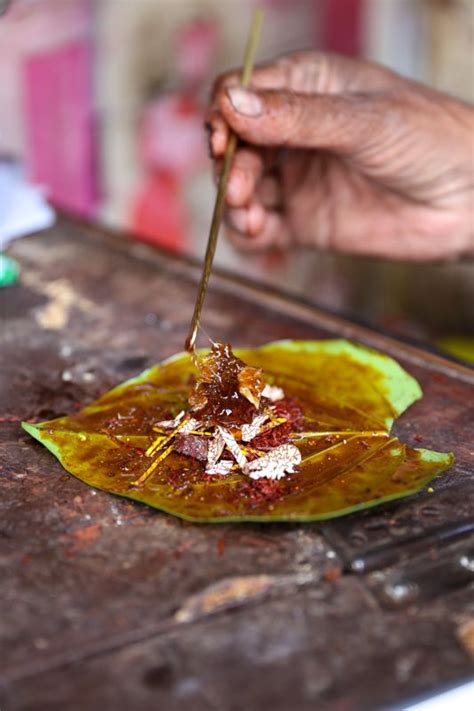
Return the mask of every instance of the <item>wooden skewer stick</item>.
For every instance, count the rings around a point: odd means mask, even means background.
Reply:
[[[237,144],[237,135],[231,131],[223,162],[223,166],[218,185],[217,192],[206,250],[202,275],[199,287],[189,334],[185,343],[186,351],[193,352],[207,288],[216,248],[218,235],[223,212],[225,195],[231,167]],[[246,48],[241,81],[241,85],[245,88],[249,86],[253,68],[256,50],[260,35],[263,18],[263,11],[259,8],[255,12]]]

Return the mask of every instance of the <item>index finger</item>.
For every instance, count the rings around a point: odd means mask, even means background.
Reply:
[[[296,92],[302,94],[326,94],[367,93],[383,91],[404,80],[389,69],[371,62],[324,52],[312,51],[302,51],[282,56],[269,63],[257,65],[253,71],[250,87],[259,90]],[[229,130],[221,116],[220,106],[227,89],[240,84],[241,70],[233,70],[218,77],[212,89],[210,105],[207,114],[207,122],[212,132],[211,147],[214,157],[223,156],[228,140]]]
[[[226,148],[229,136],[229,128],[220,111],[219,104],[221,94],[229,87],[241,85],[241,69],[230,71],[221,75],[215,80],[211,93],[211,100],[205,116],[205,121],[211,133],[210,140],[210,146],[213,157],[222,157]],[[251,86],[262,89],[282,89],[289,86],[291,72],[288,60],[283,58],[267,64],[257,65],[252,73]]]
[[[253,70],[250,85],[258,89],[274,89],[289,88],[288,85],[291,79],[290,65],[287,59],[281,58],[269,63],[257,65]],[[218,96],[229,87],[240,85],[242,73],[242,69],[235,69],[220,75],[214,82],[211,92],[210,111],[214,110],[218,108]]]
[[[284,89],[304,93],[328,93],[380,91],[400,82],[402,78],[388,68],[366,60],[362,60],[326,52],[312,51],[300,51],[282,56],[268,63],[257,65],[252,74],[251,87],[264,90],[277,90]],[[211,105],[217,109],[219,95],[227,89],[240,83],[241,70],[233,70],[219,76],[214,83],[211,93]]]

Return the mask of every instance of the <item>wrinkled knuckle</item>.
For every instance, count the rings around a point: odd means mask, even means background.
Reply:
[[[390,131],[394,130],[399,131],[406,124],[408,116],[415,107],[413,101],[412,92],[404,88],[393,90],[379,94],[366,102],[366,109],[369,114],[371,127]]]
[[[311,93],[320,90],[321,81],[321,77],[325,77],[329,73],[330,59],[327,53],[316,51],[299,53],[297,60],[292,65],[291,72],[290,85],[294,90],[306,93]]]
[[[414,112],[419,112],[424,113],[428,108],[432,113],[433,105],[432,100],[422,91],[414,91],[412,87],[403,84],[390,88],[389,90],[373,94],[373,101],[377,105],[379,113],[391,113],[401,118],[405,117]]]
[[[285,145],[291,144],[295,141],[304,141],[308,130],[308,121],[313,120],[308,115],[307,103],[299,97],[292,96],[290,99],[290,105],[285,124],[282,128],[282,132]]]
[[[313,62],[315,57],[324,54],[316,51],[308,50],[299,50],[290,54],[282,56],[281,61],[285,63],[289,71],[291,71],[295,68],[302,64],[306,64],[309,62]]]

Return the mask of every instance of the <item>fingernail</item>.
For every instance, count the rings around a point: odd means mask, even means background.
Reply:
[[[260,97],[254,93],[240,87],[227,88],[227,94],[235,110],[245,116],[254,117],[261,115],[263,106]]]

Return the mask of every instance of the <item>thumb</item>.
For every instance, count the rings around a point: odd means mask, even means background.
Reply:
[[[382,105],[387,102],[383,94],[372,95],[354,94],[314,94],[298,93],[282,90],[247,90],[240,87],[231,87],[221,94],[220,109],[226,120],[239,137],[250,143],[263,146],[283,146],[298,148],[319,148],[351,153],[351,149],[360,148],[365,138],[373,141],[375,135],[380,131],[381,119],[386,109]]]

